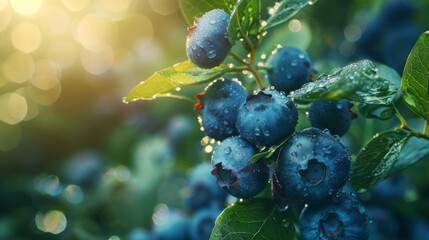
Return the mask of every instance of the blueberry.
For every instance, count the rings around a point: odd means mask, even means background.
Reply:
[[[422,219],[415,221],[412,227],[411,236],[410,235],[410,240],[427,240],[427,238],[429,235],[429,223]]]
[[[200,18],[195,21],[193,27],[188,28],[189,34],[187,38],[186,49],[188,58],[196,65],[202,68],[212,68],[221,64],[228,54],[231,48],[231,45],[228,39],[227,29],[230,16],[221,9],[215,9],[206,13]]]
[[[238,107],[245,101],[247,93],[245,89],[240,82],[234,80],[221,78],[210,83],[206,89],[204,94],[199,94],[196,98],[200,101],[196,105],[197,112],[201,115],[203,128],[206,135],[216,140],[220,141],[230,136],[237,135],[236,123],[238,112]]]
[[[92,150],[85,150],[78,152],[71,156],[64,166],[64,176],[66,180],[70,183],[87,186],[94,186],[101,176],[104,169],[104,160],[100,153]]]
[[[299,89],[303,85],[311,80],[311,73],[316,71],[312,66],[311,60],[305,52],[298,49],[294,47],[285,47],[278,50],[276,54],[273,55],[268,59],[267,64],[268,66],[273,68],[268,74],[268,79],[271,85],[274,86],[277,91],[283,91],[288,94],[290,92]]]
[[[293,203],[318,204],[329,201],[339,192],[346,182],[349,176],[351,164],[350,154],[347,148],[336,138],[327,131],[323,131],[315,128],[310,128],[297,133],[288,140],[282,148],[279,155],[273,179],[273,195],[280,209],[284,209],[288,204]]]
[[[187,200],[187,206],[192,209],[199,209],[203,207],[208,207],[212,205],[221,206],[225,202],[226,198],[226,194],[224,190],[217,185],[215,177],[211,175],[212,167],[210,163],[203,163],[196,166],[192,171],[189,177],[188,184],[191,191],[190,197]]]
[[[412,8],[411,3],[406,0],[391,0],[386,2],[386,4],[383,9],[381,15],[381,20],[386,22],[390,27],[395,28],[402,24],[411,20],[412,20],[413,16]]]
[[[390,240],[398,238],[399,231],[399,224],[398,220],[394,214],[390,211],[386,209],[379,207],[371,206],[367,208],[368,215],[371,219],[372,223],[369,228],[370,236],[369,240]]]
[[[378,202],[392,202],[404,199],[405,193],[407,189],[409,186],[408,182],[404,176],[400,175],[395,175],[391,177],[386,179],[381,182],[371,191],[372,199],[373,201]]]
[[[360,240],[368,239],[369,235],[369,219],[365,209],[359,201],[359,200],[351,195],[320,205],[311,205],[305,208],[302,212],[299,221],[300,228],[303,240],[313,240],[317,239],[322,240],[349,240],[353,239]]]
[[[156,218],[156,223],[154,229],[154,239],[159,240],[185,240],[189,239],[189,223],[182,212],[178,211],[166,211],[166,212],[157,219]]]
[[[152,236],[144,229],[139,228],[135,228],[127,235],[125,239],[128,240],[151,240],[152,238]]]
[[[202,240],[209,239],[212,231],[215,225],[216,219],[219,215],[220,215],[221,211],[217,209],[204,209],[199,211],[195,214],[191,220],[190,225],[190,231],[191,239],[194,240]]]
[[[353,105],[350,101],[346,100],[342,100],[338,101],[316,101],[309,104],[309,118],[312,126],[323,130],[328,129],[332,134],[337,135],[342,135],[346,133],[350,127],[352,119],[356,118],[356,114],[350,111],[350,109]]]
[[[274,90],[270,91],[261,91],[256,94],[249,95],[244,103],[240,107],[238,111],[238,116],[236,126],[241,137],[252,144],[264,146],[270,146],[279,143],[284,140],[294,132],[298,119],[298,113],[293,102],[284,95]]]
[[[234,136],[224,140],[215,150],[212,159],[213,170],[211,174],[216,175],[218,185],[224,188],[230,194],[238,198],[248,198],[256,195],[262,191],[268,182],[269,174],[269,170],[267,164],[262,160],[255,163],[251,164],[250,160],[253,155],[257,153],[256,148],[241,138],[236,136]]]

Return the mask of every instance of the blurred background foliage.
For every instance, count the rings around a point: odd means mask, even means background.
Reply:
[[[192,105],[187,102],[171,99],[123,104],[122,99],[133,87],[156,71],[186,60],[185,46],[187,27],[176,0],[0,0],[0,239],[124,239],[130,231],[140,228],[150,228],[158,213],[170,208],[182,208],[187,195],[186,176],[195,164],[209,161],[216,143],[203,136]],[[395,22],[382,20],[387,0],[322,0],[306,8],[286,24],[277,27],[266,35],[258,54],[262,63],[278,45],[292,45],[307,51],[319,73],[328,72],[335,67],[344,65],[361,58],[370,58],[393,67],[401,74],[407,55],[417,38],[429,25],[429,5],[423,0],[407,1],[410,13],[408,18]],[[400,214],[415,218],[429,218],[428,195],[429,165],[423,162],[404,173],[412,184],[395,207]],[[399,122],[367,119],[361,116],[352,123],[352,130],[342,138],[354,153],[378,131],[398,126]],[[201,91],[205,86],[194,86],[180,90],[181,94],[192,96]],[[268,16],[275,1],[263,0],[263,15]],[[305,112],[301,112],[299,128],[309,127]],[[244,74],[240,79],[251,90],[255,84]],[[239,43],[233,51],[245,54]],[[422,126],[422,121],[414,120],[415,127]],[[416,118],[409,111],[407,118]]]

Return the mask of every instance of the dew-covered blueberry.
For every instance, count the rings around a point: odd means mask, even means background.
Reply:
[[[277,203],[280,209],[285,209],[287,205],[292,203],[319,204],[332,200],[345,184],[349,176],[351,164],[350,154],[347,148],[335,137],[330,134],[327,130],[323,131],[316,128],[308,128],[292,136],[281,149],[273,177],[273,196]]]
[[[271,146],[279,143],[291,135],[295,130],[298,119],[298,113],[293,102],[282,93],[274,90],[269,91],[261,91],[256,94],[250,94],[244,103],[239,107],[236,126],[241,137],[247,141],[255,145],[266,146]]]
[[[366,210],[357,198],[353,195],[349,195],[321,205],[311,205],[305,208],[300,215],[299,224],[303,240],[364,240],[369,238],[369,219]]]
[[[231,48],[231,45],[228,39],[227,29],[230,17],[226,12],[220,9],[215,9],[206,13],[200,18],[196,19],[193,27],[188,28],[189,34],[187,38],[186,49],[188,58],[196,65],[202,68],[212,68],[221,64],[228,54]]]
[[[349,129],[351,124],[351,120],[358,116],[350,110],[353,105],[350,101],[343,99],[345,100],[333,101],[314,101],[309,104],[309,119],[312,126],[323,130],[328,129],[332,134],[341,136],[345,134]]]
[[[198,165],[194,168],[190,174],[188,182],[188,186],[190,190],[190,195],[187,199],[186,204],[189,208],[194,210],[199,209],[204,207],[217,206],[221,206],[225,202],[226,198],[226,192],[216,184],[216,177],[211,175],[212,167],[210,163],[203,163]]]
[[[247,198],[255,196],[262,191],[267,184],[269,177],[269,170],[265,161],[260,160],[252,164],[250,161],[251,157],[257,153],[256,148],[252,145],[241,138],[237,136],[233,136],[222,141],[220,145],[216,148],[212,158],[212,165],[213,167],[212,174],[216,176],[218,185],[223,188],[232,195],[238,198]]]
[[[278,51],[267,60],[267,65],[273,69],[268,72],[268,79],[271,85],[274,86],[277,91],[282,91],[288,94],[290,92],[296,90],[300,88],[306,83],[311,81],[312,79],[311,73],[316,72],[316,71],[312,66],[311,60],[305,52],[297,48],[293,47],[283,47],[285,48],[278,49]]]
[[[216,140],[220,141],[230,136],[237,135],[236,123],[238,112],[238,108],[246,99],[247,93],[245,89],[241,84],[241,83],[235,80],[221,78],[221,79],[216,80],[209,84],[204,93],[197,95],[196,97],[199,102],[195,107],[197,111],[201,116],[201,123],[206,135]]]
[[[209,239],[212,231],[215,225],[216,219],[216,218],[220,215],[221,211],[215,208],[214,209],[208,208],[210,209],[204,209],[197,212],[193,217],[190,222],[190,235],[192,240],[198,240]]]

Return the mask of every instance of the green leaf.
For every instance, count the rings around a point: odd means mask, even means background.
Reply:
[[[425,159],[429,159],[429,140],[423,138],[411,137],[409,141],[408,141],[394,165],[392,171],[390,175],[393,175],[411,166],[420,161]]]
[[[255,154],[250,160],[251,163],[254,163],[265,157],[266,158],[268,158],[272,156],[277,149],[284,145],[289,138],[288,138],[284,140],[284,141],[277,145],[271,146],[268,150]]]
[[[304,7],[308,4],[312,4],[316,2],[318,0],[283,0],[279,5],[274,7],[274,9],[276,9],[274,14],[270,16],[268,20],[267,19],[267,24],[264,28],[264,30],[266,30],[276,26],[283,23],[287,21]]]
[[[402,87],[403,97],[409,108],[417,114],[426,120],[428,119],[428,107],[429,103],[428,88],[429,64],[429,31],[422,34],[413,48],[408,58],[405,66],[403,75],[402,80]]]
[[[179,4],[183,15],[185,19],[189,26],[193,25],[195,18],[199,18],[205,13],[211,10],[216,9],[222,9],[229,14],[233,7],[236,3],[236,0],[179,0]]]
[[[354,188],[360,193],[368,191],[377,185],[382,180],[389,176],[404,146],[411,137],[411,133],[401,130],[390,130],[392,131],[387,131],[375,136],[368,144],[361,149],[356,158],[352,163],[352,168],[350,176],[350,181]]]
[[[360,103],[356,106],[361,114],[368,118],[377,118],[382,120],[386,120],[392,118],[396,113],[395,109],[393,105],[371,104]],[[382,78],[387,80],[396,85],[400,90],[401,83],[401,76],[393,69],[387,66],[382,64],[376,63],[375,65],[378,70],[378,75]],[[399,91],[394,100],[394,102],[399,101],[402,95],[401,91]]]
[[[210,240],[238,240],[242,239],[267,240],[294,240],[294,228],[292,223],[289,219],[287,212],[280,212],[272,199],[256,198],[252,200],[237,203],[225,209],[217,219],[216,223],[211,235]]]
[[[186,62],[179,63],[173,66],[155,73],[150,77],[138,85],[129,92],[124,101],[126,103],[138,100],[152,100],[159,96],[174,96],[171,92],[182,86],[199,84],[208,82],[221,76],[229,70],[228,66],[223,65],[210,69],[203,69],[196,66],[189,61],[184,61]]]
[[[261,12],[261,0],[240,0],[231,13],[231,17],[228,28],[228,37],[231,44],[233,45],[238,38],[245,36],[249,36],[249,34],[252,29],[258,28]],[[257,32],[252,31],[251,35],[257,35]]]
[[[389,81],[380,77],[377,73],[377,70],[371,61],[367,60],[363,60],[356,63],[351,64],[342,68],[336,68],[328,75],[324,74],[315,82],[311,82],[304,85],[302,88],[290,93],[290,96],[297,102],[307,103],[312,101],[323,100],[338,100],[347,98],[347,99],[358,102],[372,104],[382,104],[387,105],[392,103],[399,91],[397,87]]]

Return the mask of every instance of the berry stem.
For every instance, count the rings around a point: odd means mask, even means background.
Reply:
[[[301,110],[308,110],[309,108],[309,106],[307,105],[296,105],[296,109]]]
[[[429,123],[429,110],[428,112],[428,118],[426,119],[424,128],[422,133],[423,135],[427,135],[428,131]]]
[[[239,56],[237,56],[239,55],[235,53],[231,51],[230,51],[229,55],[234,59],[240,63],[247,66],[248,64],[246,61]]]
[[[256,79],[259,86],[261,90],[265,89],[265,86],[259,73],[258,70],[253,63],[249,65],[250,69],[250,70],[255,77],[255,79]]]
[[[408,131],[413,133],[416,137],[421,138],[423,138],[429,140],[429,136],[427,136],[427,129],[428,121],[426,121],[425,128],[423,132],[424,133],[421,133],[411,128],[407,125],[406,121],[402,115],[399,112],[395,104],[393,104],[394,108],[396,112],[396,115],[401,122],[401,124],[400,128]],[[425,132],[426,130],[426,134]]]

